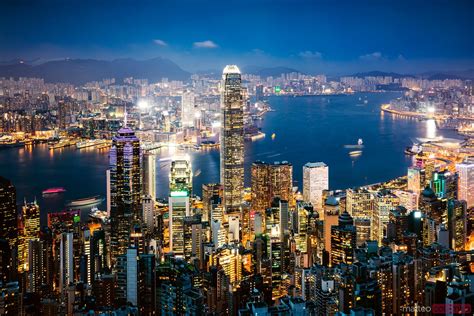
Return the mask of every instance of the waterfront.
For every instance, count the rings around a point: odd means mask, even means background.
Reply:
[[[383,181],[405,174],[412,158],[403,154],[405,146],[411,145],[412,138],[439,135],[452,138],[456,132],[443,130],[436,131],[436,126],[429,121],[419,121],[413,118],[397,118],[380,110],[380,106],[401,94],[397,93],[376,93],[333,96],[299,97],[270,97],[269,102],[275,111],[268,112],[261,123],[262,131],[267,134],[264,139],[246,143],[245,165],[246,173],[246,185],[250,184],[249,173],[251,163],[256,160],[263,160],[268,162],[285,160],[293,163],[295,184],[301,189],[301,177],[303,164],[309,161],[325,161],[329,166],[330,176],[329,184],[331,189],[341,189]],[[105,198],[105,171],[108,166],[108,150],[66,148],[50,151],[45,144],[32,147],[16,148],[0,151],[0,175],[12,180],[17,188],[17,199],[22,202],[25,197],[29,202],[36,196],[44,214],[61,209],[67,200],[82,198],[99,194]],[[195,193],[200,195],[202,183],[219,182],[219,152],[217,148],[207,151],[189,151],[193,168]],[[161,149],[157,157],[157,194],[159,198],[167,197],[168,191],[169,159],[178,149]],[[344,145],[356,144],[359,138],[363,139],[364,147],[360,156],[351,156]],[[60,195],[44,198],[40,195],[43,189],[60,186],[65,187],[67,191]],[[46,216],[41,217],[44,223]]]

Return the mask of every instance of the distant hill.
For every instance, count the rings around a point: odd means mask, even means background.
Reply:
[[[270,67],[250,66],[246,66],[242,68],[242,73],[245,74],[250,74],[257,75],[263,78],[272,76],[273,77],[277,77],[282,75],[280,74],[294,73],[294,72],[298,73],[302,73],[301,72],[295,69],[286,67]]]
[[[408,74],[401,74],[393,72],[373,71],[369,71],[371,72],[367,72],[357,73],[350,76],[357,77],[361,77],[359,78],[366,77],[384,77],[389,76],[393,78],[398,78],[415,77],[415,76]]]
[[[381,76],[389,76],[393,78],[400,78],[404,77],[421,78],[432,80],[458,79],[466,80],[467,79],[474,79],[474,69],[469,69],[464,71],[435,71],[427,72],[415,75],[411,74],[402,74],[391,72],[373,71],[353,74],[352,76],[356,77]]]
[[[421,74],[422,77],[428,79],[433,80],[437,80],[454,79],[473,80],[474,78],[474,69],[467,69],[469,70],[461,71],[446,71],[432,72],[428,72]]]
[[[46,82],[67,82],[72,84],[79,85],[92,81],[98,81],[107,78],[115,78],[120,81],[124,78],[131,77],[150,80],[152,82],[158,81],[165,77],[171,80],[185,80],[190,77],[190,73],[186,72],[176,64],[170,60],[158,57],[153,59],[145,60],[123,59],[118,59],[111,61],[88,59],[71,59],[52,61],[47,62],[37,65],[17,62],[10,65],[0,64],[0,77],[35,77],[44,78]]]

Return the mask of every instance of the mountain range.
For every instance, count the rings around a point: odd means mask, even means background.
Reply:
[[[115,78],[121,80],[126,77],[143,78],[149,79],[152,83],[158,81],[165,77],[171,80],[186,80],[190,77],[190,73],[186,72],[176,64],[168,59],[158,57],[146,60],[124,59],[118,59],[110,61],[89,59],[70,59],[50,61],[37,65],[21,62],[17,62],[10,64],[0,64],[0,77],[35,77],[42,78],[47,82],[64,82],[79,85],[92,81],[98,81],[108,78]]]
[[[165,77],[171,80],[180,80],[184,81],[190,78],[191,73],[186,71],[169,59],[158,57],[153,59],[143,60],[137,60],[129,58],[123,59],[116,59],[111,61],[91,59],[68,59],[43,62],[40,58],[28,61],[16,59],[0,63],[0,77],[35,77],[42,78],[47,82],[65,82],[77,85],[81,85],[87,82],[98,81],[108,78],[116,78],[119,82],[126,77],[143,78],[155,83]],[[474,68],[463,71],[428,72],[417,74],[402,74],[391,72],[373,71],[353,74],[352,76],[360,77],[373,76],[390,76],[394,78],[411,77],[442,80],[447,79],[474,79]],[[282,66],[272,67],[264,67],[251,65],[241,67],[242,73],[257,75],[263,78],[270,76],[274,77],[293,72],[302,72],[292,68]],[[213,74],[216,78],[220,77],[221,71],[216,70],[205,72],[209,74]]]

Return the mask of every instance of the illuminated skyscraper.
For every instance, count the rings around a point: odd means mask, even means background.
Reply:
[[[181,114],[181,122],[183,127],[193,127],[194,125],[195,113],[195,96],[193,92],[187,91],[185,92],[184,92],[181,98],[181,103],[182,107]]]
[[[182,191],[171,191],[169,199],[169,239],[170,251],[173,252],[176,257],[184,258],[185,252],[185,242],[184,238],[185,230],[185,217],[190,215],[190,204],[189,195],[187,189]]]
[[[399,205],[399,198],[392,193],[388,191],[379,191],[375,196],[374,203],[374,207],[371,220],[371,230],[372,240],[377,240],[379,245],[382,245],[382,240],[386,234],[387,225],[389,218],[390,211]]]
[[[155,161],[156,157],[154,154],[146,153],[143,156],[142,176],[143,182],[143,195],[147,195],[151,196],[152,200],[155,201],[156,199],[156,166]]]
[[[29,240],[38,238],[40,230],[40,209],[35,200],[33,203],[25,203],[22,208],[22,211],[20,217],[18,229],[18,235],[19,239],[18,248],[18,272],[24,272],[28,270],[28,250]]]
[[[142,191],[141,170],[141,156],[140,141],[132,130],[127,126],[125,121],[125,126],[121,128],[113,139],[109,157],[110,174],[111,224],[111,253],[113,261],[119,254],[125,254],[128,245],[129,237],[130,223],[133,218],[141,218],[142,211],[141,202]]]
[[[17,229],[17,220],[16,197],[16,192],[15,188],[12,183],[8,180],[0,176],[0,239],[6,239],[12,249],[17,243],[18,232]]]
[[[323,191],[329,189],[329,178],[328,167],[325,163],[321,162],[317,162],[315,163],[308,163],[303,166],[303,199],[307,202],[312,203],[315,210],[320,211],[323,206]]]
[[[192,193],[192,169],[190,161],[188,156],[181,156],[173,159],[170,170],[170,179],[169,183],[170,187],[170,192],[179,191],[186,191],[190,197]]]
[[[470,158],[459,164],[456,164],[456,170],[459,176],[458,189],[458,199],[466,201],[468,208],[474,207],[474,158]]]
[[[452,173],[448,171],[443,171],[441,172],[434,172],[430,185],[432,189],[435,193],[438,198],[443,199],[457,199],[458,187],[458,173]]]
[[[272,205],[273,198],[277,197],[288,202],[293,206],[292,181],[293,181],[292,174],[293,172],[291,164],[285,161],[283,162],[276,162],[273,164],[269,164],[261,161],[257,161],[252,164],[251,173],[252,206],[253,211],[264,211]]]
[[[240,207],[243,199],[244,179],[244,130],[243,105],[241,89],[241,76],[240,71],[236,65],[229,65],[224,68],[222,79],[221,112],[220,154],[220,177],[224,192],[224,198],[223,202],[225,211],[228,213],[240,212]]]
[[[70,283],[74,283],[74,264],[73,241],[73,233],[62,233],[60,241],[60,252],[59,256],[60,261],[59,272],[59,283],[60,291],[62,294],[66,290]]]
[[[338,222],[338,226],[331,226],[331,264],[334,266],[341,263],[350,264],[354,263],[354,252],[356,248],[356,229],[353,224],[353,220],[351,216],[346,212],[339,215]]]
[[[425,172],[422,168],[415,166],[416,167],[412,167],[408,168],[408,172],[407,176],[408,180],[408,190],[413,192],[419,195],[424,188],[425,184]]]
[[[464,250],[466,245],[467,239],[467,224],[466,201],[450,200],[448,202],[448,224],[449,238],[450,248],[456,251],[460,251]]]

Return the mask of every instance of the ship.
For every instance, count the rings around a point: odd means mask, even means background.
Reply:
[[[274,140],[276,136],[276,135],[274,132],[271,136],[272,140]]]
[[[82,198],[80,199],[69,201],[67,204],[68,207],[81,207],[93,205],[101,203],[104,199],[100,196],[94,196],[92,197]]]
[[[357,157],[361,155],[362,153],[362,151],[360,150],[355,150],[357,151],[353,151],[349,152],[349,155],[352,157]]]
[[[18,140],[16,141],[0,142],[0,149],[4,149],[17,147],[21,147],[25,146],[25,142],[23,141],[18,141]]]
[[[350,149],[360,149],[364,148],[363,142],[362,138],[359,138],[357,144],[355,145],[344,145],[345,148]]]
[[[44,196],[57,194],[62,193],[66,191],[67,190],[61,187],[57,187],[55,188],[50,188],[42,191],[42,195]]]
[[[417,144],[415,144],[411,147],[406,147],[404,152],[408,155],[416,155],[422,153],[422,146]]]

